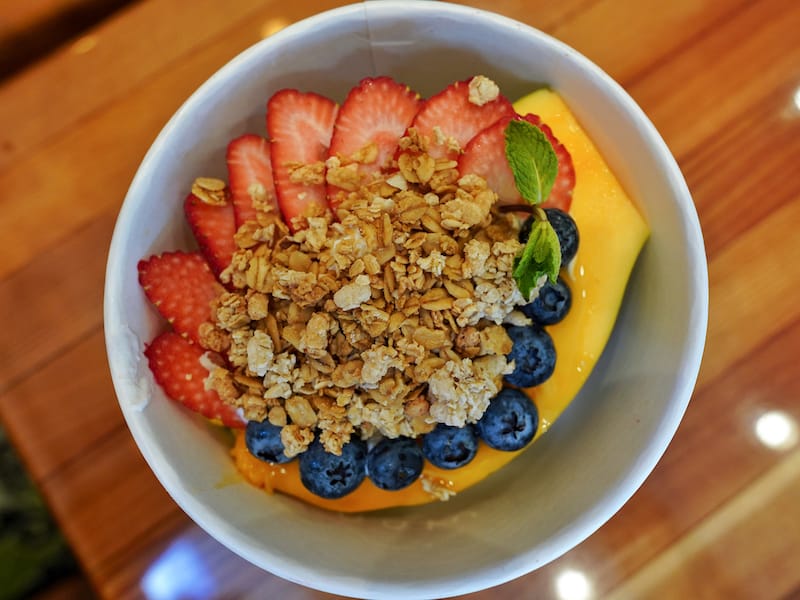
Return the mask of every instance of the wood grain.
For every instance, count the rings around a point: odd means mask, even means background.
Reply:
[[[710,271],[710,284],[717,296],[710,319],[707,349],[701,372],[701,381],[718,376],[729,365],[742,359],[763,341],[777,334],[797,319],[795,286],[800,277],[800,236],[795,235],[800,221],[800,201],[787,203],[741,235],[713,260],[713,267]],[[747,278],[739,275],[742,271],[748,272]]]
[[[693,0],[677,0],[671,3],[668,11],[649,8],[636,0],[602,0],[587,4],[582,10],[553,30],[553,35],[589,57],[613,77],[623,82],[630,82],[646,74],[662,61],[668,60],[682,49],[691,45],[694,40],[717,27],[745,4],[747,0],[715,0],[704,2],[697,2]],[[600,34],[598,28],[601,23],[603,32],[613,32],[613,43],[609,43],[609,36]]]
[[[133,0],[34,0],[26,2],[20,2],[12,0],[1,0],[0,8],[0,80],[20,71],[68,41],[83,29],[93,26],[128,3]]]
[[[606,598],[613,600],[632,598],[664,599],[689,596],[700,599],[759,597],[766,588],[777,598],[790,593],[796,583],[796,566],[800,560],[800,550],[795,542],[800,535],[800,521],[796,517],[796,508],[800,499],[800,451],[794,451],[775,466],[749,484],[747,489],[719,508],[708,518],[642,569]],[[748,553],[730,553],[728,548],[748,546]]]
[[[82,463],[90,450],[114,432],[123,428],[122,415],[116,402],[106,363],[103,330],[97,326],[87,338],[76,340],[74,345],[63,350],[19,383],[0,395],[0,409],[12,437],[27,459],[29,470],[37,482],[42,482],[75,462]]]
[[[25,72],[0,89],[0,113],[3,117],[3,126],[0,130],[0,169],[24,155],[46,140],[63,132],[104,106],[131,93],[142,82],[183,57],[194,54],[233,26],[238,26],[239,40],[187,92],[237,53],[260,39],[260,28],[266,19],[278,13],[287,23],[344,2],[319,1],[313,6],[308,3],[280,3],[276,0],[240,0],[228,4],[208,0],[167,2],[145,2],[121,12],[72,44],[48,58],[34,70]],[[170,107],[169,115],[189,93],[173,96],[176,103]],[[52,110],[56,99],[58,110]],[[136,113],[135,122],[143,113]]]
[[[93,577],[104,563],[131,547],[131,541],[151,535],[153,528],[163,521],[182,515],[146,466],[129,433],[122,428],[117,428],[94,444],[83,454],[83,459],[69,462],[40,484],[56,514],[69,517],[60,519],[60,524],[89,575]]]
[[[707,348],[696,393],[675,439],[648,481],[615,517],[587,541],[552,564],[502,587],[466,596],[470,599],[556,597],[556,578],[569,569],[585,574],[597,598],[780,598],[800,591],[797,446],[780,451],[763,446],[753,431],[757,418],[772,410],[799,421],[800,372],[794,365],[800,343],[800,312],[793,293],[800,276],[800,177],[800,111],[793,99],[800,82],[800,4],[789,0],[674,2],[657,7],[632,0],[509,1],[501,4],[472,0],[461,3],[501,12],[551,33],[585,53],[625,86],[660,130],[685,173],[699,213],[709,258],[711,310]],[[284,581],[248,565],[193,525],[161,488],[139,454],[117,408],[105,361],[101,310],[104,263],[114,217],[138,163],[157,132],[189,93],[224,62],[261,37],[263,28],[275,28],[337,3],[152,0],[130,7],[86,34],[83,46],[69,46],[0,86],[0,303],[4,329],[0,341],[0,416],[52,507],[98,593],[107,598],[141,598],[143,579],[175,545],[189,547],[215,581],[214,597],[334,598]]]
[[[779,0],[763,0],[747,3],[740,9],[735,8],[722,20],[691,44],[681,47],[671,59],[657,63],[658,70],[641,82],[633,81],[627,89],[643,108],[665,138],[674,154],[679,158],[713,140],[741,115],[741,106],[751,106],[760,114],[760,103],[770,96],[790,107],[792,99],[790,86],[796,86],[800,77],[800,71],[795,33],[800,25],[800,11],[796,3]],[[779,90],[790,92],[785,98],[780,95]]]
[[[800,198],[800,179],[786,175],[793,172],[800,149],[800,108],[793,106],[792,97],[797,88],[797,82],[791,82],[765,92],[764,96],[742,106],[741,110],[729,121],[724,123],[716,136],[689,152],[681,162],[688,183],[698,205],[708,253],[714,255],[721,249],[746,234],[755,222],[768,216],[782,206]],[[730,185],[731,178],[746,172],[736,185]],[[780,149],[776,159],[762,160],[766,155],[775,154],[775,148]],[[795,56],[800,61],[800,52]]]
[[[115,215],[109,212],[100,215],[84,227],[73,232],[61,243],[50,246],[21,269],[0,281],[0,314],[9,316],[5,321],[4,339],[13,342],[0,344],[0,395],[18,380],[56,356],[68,344],[72,344],[100,325],[102,314],[102,287],[97,284],[104,279],[106,257]],[[52,292],[43,293],[48,287]]]

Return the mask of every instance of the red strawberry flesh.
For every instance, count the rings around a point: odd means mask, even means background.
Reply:
[[[304,93],[291,89],[285,89],[274,94],[267,103],[267,129],[271,142],[271,160],[278,202],[285,221],[293,232],[303,227],[303,217],[315,214],[323,214],[327,209],[326,186],[324,180],[324,167],[318,181],[306,182],[292,178],[292,173],[300,167],[322,166],[327,157],[338,106],[329,99],[314,93]]]
[[[527,204],[517,190],[505,153],[505,144],[504,131],[511,118],[507,117],[478,133],[469,143],[459,161],[459,172],[462,176],[472,172],[485,178],[490,188],[498,194],[498,204],[505,205]],[[558,208],[566,212],[570,208],[575,179],[575,172],[570,154],[553,134],[551,129],[536,115],[529,114],[524,117],[517,116],[513,118],[524,119],[541,129],[551,143],[558,159],[558,172],[552,190],[541,208]]]
[[[419,111],[412,124],[419,134],[428,138],[429,142],[428,152],[436,158],[449,157],[457,160],[458,152],[448,148],[447,144],[438,143],[439,134],[456,142],[459,148],[463,150],[471,139],[479,132],[504,117],[516,115],[512,105],[502,94],[481,105],[471,102],[469,96],[469,86],[472,79],[452,84],[438,94],[430,98]]]
[[[253,201],[254,195],[257,200],[256,204],[262,203],[277,209],[277,204],[271,162],[270,144],[268,140],[255,134],[245,134],[231,141],[227,148],[226,159],[235,218],[237,228],[249,220],[257,220],[257,210]]]
[[[215,390],[205,390],[205,381],[209,373],[200,361],[205,351],[199,346],[185,339],[176,333],[167,331],[159,335],[146,347],[144,352],[156,382],[160,385],[168,397],[195,412],[209,419],[218,421],[227,426],[242,428],[246,424],[233,407],[223,402]]]
[[[422,105],[419,95],[406,86],[400,84],[388,77],[364,78],[357,87],[353,88],[342,105],[335,123],[328,156],[336,156],[345,161],[364,149],[370,144],[376,144],[377,156],[373,162],[366,163],[362,162],[359,166],[359,173],[366,178],[385,169],[389,166],[397,148],[400,137],[404,134]],[[328,185],[328,201],[334,209],[338,202],[338,193],[343,189],[333,185]]]
[[[212,319],[211,302],[224,290],[216,280],[206,261],[199,252],[174,251],[153,256],[145,260],[141,260],[138,265],[139,281],[146,295],[161,315],[171,323],[177,333],[186,336],[199,343],[198,327],[204,322]]]
[[[187,221],[202,252],[213,272],[217,277],[230,263],[234,252],[237,248],[234,239],[236,229],[233,205],[229,201],[222,205],[212,205],[204,202],[193,194],[189,194],[184,203],[184,210]]]

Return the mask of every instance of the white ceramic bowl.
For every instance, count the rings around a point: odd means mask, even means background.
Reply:
[[[438,2],[390,1],[359,3],[319,15],[292,26],[250,48],[215,74],[186,101],[159,135],[140,166],[119,215],[108,260],[105,306],[106,340],[111,371],[122,411],[142,454],[171,496],[206,531],[247,560],[289,580],[330,592],[361,597],[440,597],[470,592],[505,582],[546,564],[582,541],[619,510],[652,470],[676,430],[691,395],[701,359],[707,320],[707,270],[702,237],[693,203],[677,165],[652,124],[619,85],[576,51],[531,28],[495,14]],[[552,429],[521,457],[483,483],[446,503],[351,517],[324,512],[279,495],[271,497],[245,483],[219,485],[236,479],[225,442],[162,395],[152,380],[141,350],[162,326],[137,284],[136,261],[153,253],[192,244],[179,206],[193,178],[202,174],[223,176],[226,142],[245,131],[264,132],[265,101],[284,86],[316,91],[341,102],[349,89],[364,76],[387,74],[429,96],[449,83],[479,73],[491,76],[512,99],[545,81],[563,95],[648,220],[653,232],[634,272],[612,340],[583,391]]]

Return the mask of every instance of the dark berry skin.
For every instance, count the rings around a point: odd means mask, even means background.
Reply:
[[[567,314],[571,306],[571,294],[570,289],[562,277],[558,277],[557,282],[552,284],[549,280],[540,290],[538,297],[533,301],[521,307],[522,312],[540,325],[551,325],[560,322]]]
[[[519,231],[518,236],[519,241],[524,244],[528,241],[534,220],[534,216],[528,216],[522,224]]]
[[[506,382],[517,387],[531,387],[541,384],[551,376],[555,367],[556,359],[555,348],[551,337],[545,330],[536,325],[507,327],[507,332],[513,343],[512,349],[507,359],[515,361],[515,370],[504,377]]]
[[[372,482],[378,487],[385,490],[398,490],[406,487],[415,481],[421,474],[424,463],[424,457],[421,449],[414,439],[402,437],[394,439],[385,438],[373,447],[367,455],[367,473]]]
[[[490,403],[485,413],[478,422],[476,427],[480,436],[488,446],[501,451],[514,451],[522,449],[533,439],[538,427],[539,418],[537,408],[523,392],[509,387],[501,391]]]
[[[248,449],[252,455],[261,460],[272,463],[285,463],[293,459],[284,455],[284,447],[280,437],[281,427],[273,425],[266,420],[260,422],[248,421],[245,432],[245,442]]]
[[[551,208],[546,208],[545,212],[558,237],[562,258],[561,262],[562,266],[567,265],[576,255],[579,244],[579,235],[576,223],[569,214],[559,209]],[[526,243],[529,237],[534,217],[532,216],[526,219],[521,226],[518,238],[521,243]]]
[[[366,477],[366,461],[367,451],[366,444],[360,439],[351,438],[350,442],[343,447],[341,457],[336,455],[326,452],[319,439],[315,439],[306,451],[300,455],[299,462],[300,479],[303,485],[312,493],[323,498],[332,499],[341,498],[356,489]]]
[[[569,264],[575,256],[577,252],[579,244],[579,235],[576,223],[568,213],[554,208],[547,208],[545,212],[558,237],[561,250],[562,259],[561,264],[565,266]]]
[[[475,457],[478,447],[478,438],[473,426],[469,425],[460,428],[439,423],[436,427],[423,437],[422,451],[424,455],[433,465],[445,469],[453,469],[461,467],[467,464]]]

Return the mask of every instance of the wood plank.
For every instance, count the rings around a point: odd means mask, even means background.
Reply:
[[[670,60],[659,64],[654,72],[643,71],[640,79],[627,84],[629,92],[645,110],[665,139],[675,155],[681,158],[703,141],[709,140],[723,131],[723,126],[741,115],[741,106],[752,106],[758,113],[759,101],[770,92],[785,90],[788,83],[797,83],[799,50],[795,33],[800,30],[800,4],[783,0],[763,0],[759,2],[748,2],[728,20],[712,30],[697,43],[681,47]],[[787,110],[791,107],[793,91],[785,99]]]
[[[0,36],[7,31],[27,28],[55,13],[59,12],[64,7],[71,7],[80,4],[82,0],[30,0],[24,3],[17,2],[13,0],[0,0],[0,12],[5,17],[0,30]]]
[[[550,0],[505,0],[500,7],[495,0],[452,0],[455,3],[505,15],[511,15],[517,20],[543,31],[552,32],[565,22],[578,18],[580,14],[591,9],[589,8],[599,0],[564,0],[555,4]]]
[[[800,451],[795,450],[728,502],[608,596],[609,600],[623,600],[629,598],[667,599],[681,597],[713,600],[717,598],[779,598],[791,593],[798,582],[797,566],[800,562],[800,524],[795,511],[800,501]],[[731,552],[733,548],[747,549],[746,552]]]
[[[106,562],[127,549],[135,548],[135,540],[151,541],[152,529],[162,522],[173,520],[182,513],[157,481],[139,453],[127,428],[118,427],[106,437],[88,446],[79,459],[69,463],[41,482],[41,488],[71,544],[90,577]]]
[[[103,288],[106,254],[110,242],[115,214],[103,213],[62,242],[47,248],[24,267],[0,282],[0,314],[4,316],[4,331],[0,341],[0,395],[25,373],[40,366],[102,323]]]
[[[101,327],[95,327],[93,333],[51,359],[16,385],[0,395],[0,413],[12,439],[23,457],[34,480],[40,483],[67,465],[87,455],[93,447],[109,437],[114,431],[127,432],[113,389],[106,361],[103,333]],[[86,469],[92,470],[92,462],[86,462]]]
[[[553,35],[585,55],[623,84],[651,68],[657,68],[661,60],[673,56],[676,50],[687,47],[693,38],[710,28],[716,27],[718,22],[739,10],[746,0],[713,0],[702,2],[691,0],[675,0],[670,2],[668,11],[664,6],[654,9],[652,5],[635,0],[601,0],[585,7],[552,31]]]
[[[99,579],[105,581],[100,591],[103,597],[125,600],[139,598],[148,591],[153,584],[153,580],[173,572],[177,563],[196,569],[197,578],[201,579],[206,597],[223,598],[279,598],[283,600],[334,600],[342,597],[315,591],[292,583],[262,570],[234,554],[195,525],[187,523],[144,551],[131,556],[120,556],[104,568]],[[197,597],[198,585],[191,579],[177,579],[173,577],[174,597]]]
[[[0,21],[0,80],[37,60],[83,30],[89,28],[126,4],[130,0],[34,0],[23,2],[12,0],[1,0],[0,5],[0,14],[4,16]]]
[[[100,25],[75,43],[62,49],[33,69],[24,72],[0,88],[0,115],[4,116],[0,134],[0,171],[32,150],[46,140],[69,131],[74,125],[108,104],[123,99],[142,83],[182,57],[196,53],[234,26],[239,29],[239,40],[215,65],[219,66],[261,38],[260,29],[267,19],[277,16],[288,23],[328,7],[347,3],[341,0],[310,3],[284,3],[277,0],[242,0],[229,4],[208,0],[159,0],[138,3]],[[177,95],[172,106],[173,111],[185,95]]]
[[[786,83],[777,88],[762,90],[762,94],[748,110],[739,110],[730,121],[724,122],[718,134],[698,145],[680,161],[699,212],[708,254],[712,255],[747,232],[755,222],[766,217],[784,204],[797,201],[800,196],[800,178],[787,175],[796,171],[800,148],[800,108],[787,108],[787,101],[797,89],[797,83],[785,75]],[[800,62],[800,50],[795,50],[796,60]]]
[[[797,318],[796,282],[800,280],[800,238],[797,234],[797,225],[800,221],[800,204],[796,197],[733,241],[711,264],[709,278],[715,297],[709,319],[709,330],[704,358],[700,376],[702,381],[707,381],[720,375],[727,367],[754,351],[761,342],[779,333]]]

